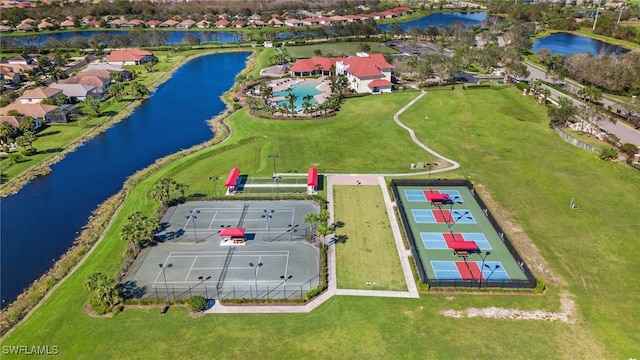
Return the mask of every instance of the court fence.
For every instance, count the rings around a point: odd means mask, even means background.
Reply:
[[[268,285],[237,285],[223,286],[219,288],[215,285],[198,284],[187,288],[170,286],[165,288],[161,285],[154,288],[147,288],[144,294],[139,297],[143,300],[148,299],[153,299],[157,301],[164,300],[186,300],[193,296],[198,295],[203,296],[207,299],[215,299],[219,300],[230,299],[257,299],[261,300],[282,299],[304,299],[308,291],[315,289],[320,282],[320,274],[304,282],[303,284],[288,285],[285,280],[278,284]]]
[[[482,199],[476,192],[471,182],[467,180],[442,180],[392,179],[391,184],[392,191],[400,214],[400,218],[409,242],[412,255],[415,262],[419,277],[421,282],[427,284],[431,287],[484,287],[520,289],[523,288],[535,288],[537,283],[535,278],[528,267],[524,262],[521,257],[490,212]],[[398,186],[462,186],[467,187],[509,252],[525,275],[526,280],[493,280],[485,281],[432,279],[428,277],[417,246],[416,241],[411,230],[405,209],[398,191]]]

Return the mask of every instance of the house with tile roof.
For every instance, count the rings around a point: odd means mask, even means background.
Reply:
[[[152,53],[148,51],[139,49],[125,49],[121,50],[117,50],[113,51],[105,57],[105,62],[110,64],[119,65],[140,65],[148,62],[153,61],[154,57]]]
[[[38,87],[38,88],[27,90],[16,100],[23,104],[34,104],[39,103],[46,99],[51,98],[55,98],[64,93],[61,90],[48,87]]]
[[[50,87],[62,90],[63,94],[69,98],[74,98],[79,101],[84,101],[87,97],[91,97],[99,99],[104,95],[98,92],[98,88],[94,86],[89,85],[77,84],[65,84],[55,83],[50,85]]]
[[[34,104],[23,104],[19,102],[14,102],[4,107],[0,108],[0,115],[6,115],[13,110],[16,111],[23,116],[32,116],[36,121],[36,125],[44,123],[50,124],[51,123],[64,123],[69,120],[68,111],[56,111],[61,107],[54,105],[46,105],[38,103]]]

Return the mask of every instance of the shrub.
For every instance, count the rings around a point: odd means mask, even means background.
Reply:
[[[242,108],[242,105],[238,103],[234,103],[233,105],[233,109],[236,110],[238,110]]]
[[[109,306],[107,303],[96,297],[91,297],[90,304],[90,306],[94,313],[98,315],[103,315],[109,312],[110,310]]]
[[[519,90],[530,89],[530,85],[524,82],[518,82],[516,85],[516,86]]]
[[[635,154],[638,153],[639,149],[635,144],[629,143],[624,143],[620,148],[621,151],[630,157],[631,157]]]
[[[534,288],[534,292],[537,293],[542,293],[545,289],[546,287],[544,282],[540,280],[536,280],[536,287]]]
[[[190,310],[196,312],[203,311],[206,307],[207,303],[206,299],[203,296],[197,295],[190,297],[187,302]]]
[[[614,148],[610,146],[606,146],[601,149],[600,154],[600,159],[607,161],[613,160],[617,158],[618,154],[617,150]]]

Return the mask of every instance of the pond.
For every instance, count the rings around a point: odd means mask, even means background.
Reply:
[[[401,22],[397,24],[404,30],[407,31],[412,28],[418,27],[419,28],[426,28],[429,26],[435,26],[437,27],[450,25],[459,22],[466,25],[477,25],[483,22],[489,16],[484,12],[443,12],[439,13],[434,13],[424,17],[406,22]],[[379,26],[381,30],[386,31],[391,24],[381,24]]]
[[[568,33],[561,32],[550,35],[546,37],[535,40],[532,49],[532,53],[545,48],[551,50],[551,54],[561,54],[566,56],[571,54],[582,53],[590,53],[593,55],[617,55],[631,51],[622,47],[587,37]]]
[[[2,307],[8,305],[31,283],[45,273],[60,256],[68,249],[94,209],[101,203],[119,190],[127,177],[153,163],[156,159],[205,141],[213,136],[207,121],[225,108],[219,97],[233,85],[235,77],[245,66],[248,53],[226,53],[195,58],[184,65],[147,100],[126,119],[71,153],[58,163],[51,166],[52,174],[37,178],[28,184],[17,194],[2,199],[2,215],[0,219],[0,261]]]

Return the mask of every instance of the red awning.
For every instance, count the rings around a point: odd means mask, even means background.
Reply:
[[[246,228],[226,228],[222,230],[221,230],[219,234],[220,236],[225,237],[244,237]]]
[[[312,167],[308,169],[308,176],[307,185],[310,186],[314,186],[314,187],[318,185],[318,172],[316,168]]]
[[[228,187],[235,186],[236,183],[240,173],[240,169],[236,167],[232,169],[231,170],[229,174],[229,175],[224,184],[224,186]]]
[[[480,249],[474,241],[468,241],[464,240],[463,235],[459,233],[444,233],[443,236],[449,248],[455,251],[477,251]]]

